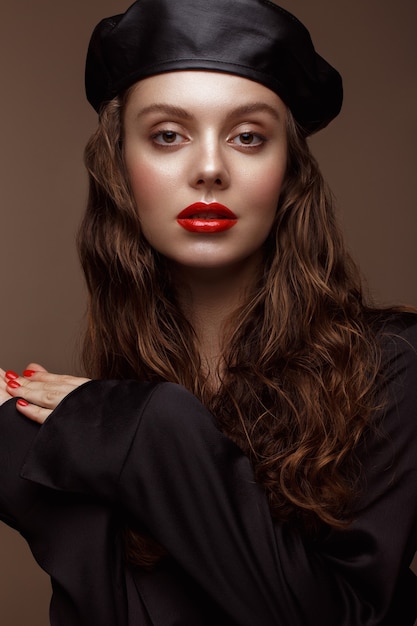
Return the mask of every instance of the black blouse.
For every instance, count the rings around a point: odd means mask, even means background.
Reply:
[[[265,495],[255,482],[249,461],[235,445],[219,431],[213,418],[195,397],[180,386],[168,383],[154,385],[133,381],[91,381],[68,395],[41,428],[17,414],[13,399],[0,407],[0,518],[24,534],[38,563],[52,577],[51,625],[56,626],[180,626],[412,626],[417,615],[417,580],[409,567],[417,547],[417,316],[401,315],[386,328],[383,346],[385,381],[383,392],[384,405],[375,418],[375,425],[363,439],[358,454],[364,466],[363,488],[356,502],[354,521],[346,530],[325,530],[316,541],[308,540],[291,525],[272,523]],[[124,563],[122,530],[127,521],[150,531],[171,555],[152,572],[131,569]]]

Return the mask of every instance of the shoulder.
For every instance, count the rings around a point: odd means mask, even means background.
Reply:
[[[398,437],[400,430],[402,433],[401,438],[411,438],[417,441],[417,313],[392,313],[379,323],[378,336],[381,348],[381,364],[378,388],[380,393],[378,394],[382,410],[378,413],[383,419],[385,426],[384,430],[395,430]]]
[[[382,366],[396,363],[417,370],[417,313],[409,312],[393,313],[380,320],[377,332],[382,351]]]
[[[405,333],[415,337],[417,336],[417,310],[415,311],[401,311],[388,313],[380,316],[379,321],[380,331],[387,334],[401,335]]]

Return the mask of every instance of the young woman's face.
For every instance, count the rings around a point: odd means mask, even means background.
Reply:
[[[222,269],[252,266],[260,260],[262,246],[272,226],[286,169],[287,148],[286,133],[286,107],[276,94],[258,83],[232,75],[200,71],[183,71],[157,75],[139,82],[132,91],[126,105],[124,121],[124,152],[126,164],[144,235],[151,246],[180,267]]]

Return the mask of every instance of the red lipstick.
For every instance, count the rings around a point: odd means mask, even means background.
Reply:
[[[229,209],[225,206],[218,203],[210,203],[196,202],[182,210],[177,217],[177,223],[189,232],[206,233],[217,233],[225,231],[233,227],[237,222],[237,216]]]

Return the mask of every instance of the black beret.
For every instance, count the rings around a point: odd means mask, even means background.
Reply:
[[[307,135],[325,127],[340,111],[343,95],[341,75],[315,51],[309,32],[297,18],[269,0],[137,0],[125,13],[104,19],[96,26],[90,41],[86,64],[86,91],[88,99],[97,112],[108,101],[141,79],[157,74],[178,70],[210,70],[234,74],[259,82],[277,93],[286,104]]]

